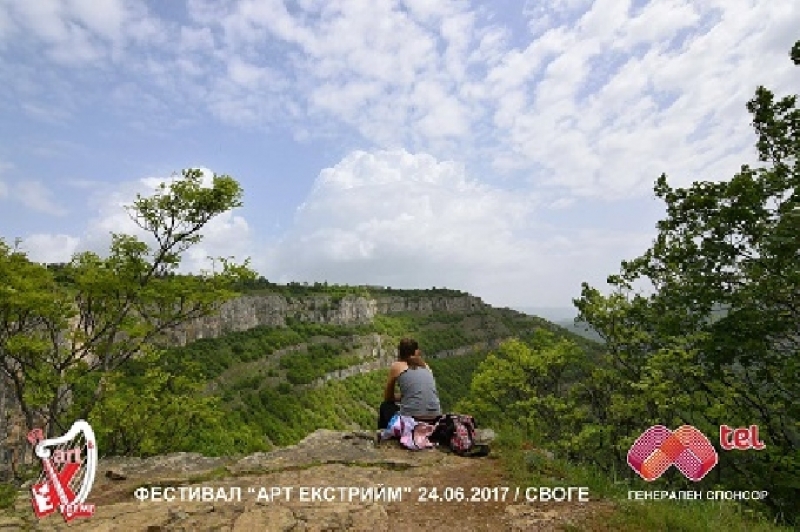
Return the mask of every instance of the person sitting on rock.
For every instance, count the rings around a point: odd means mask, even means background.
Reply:
[[[422,359],[417,341],[410,338],[405,338],[400,341],[398,348],[398,359],[391,365],[387,382],[384,393],[384,400],[379,409],[378,429],[385,429],[395,414],[399,412],[400,416],[409,416],[418,421],[433,423],[441,416],[441,409],[435,380],[431,369]],[[400,394],[395,393],[395,385],[399,386]]]

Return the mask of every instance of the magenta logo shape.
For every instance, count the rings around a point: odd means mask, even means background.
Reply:
[[[687,478],[693,481],[699,481],[718,463],[718,455],[708,438],[693,426],[687,425],[681,426],[673,432],[660,424],[649,428],[637,439],[628,452],[627,459],[629,466],[648,482],[658,479],[674,464]]]

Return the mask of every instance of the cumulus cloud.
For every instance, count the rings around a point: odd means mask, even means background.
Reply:
[[[86,0],[36,2],[0,3],[0,12],[18,29],[50,47],[50,54],[67,53],[78,63],[120,54],[134,46],[145,46],[148,53],[125,55],[125,72],[139,76],[132,82],[124,76],[112,94],[135,103],[127,109],[132,113],[145,105],[159,116],[181,111],[183,119],[202,109],[220,121],[237,126],[277,126],[290,129],[296,139],[337,137],[350,146],[385,149],[401,146],[558,190],[575,197],[617,198],[648,194],[655,177],[666,171],[681,185],[699,178],[724,180],[755,155],[745,104],[759,82],[781,90],[792,88],[793,70],[786,56],[800,18],[800,4],[793,2],[658,0],[639,4],[609,0],[565,0],[525,3],[519,10],[528,31],[501,23],[494,6],[478,7],[470,3],[385,0],[326,2],[235,1],[188,0],[186,21],[166,20],[140,6],[113,0],[98,8]]]
[[[613,251],[631,252],[635,246],[644,244],[647,234],[632,232],[621,233],[599,230],[568,230],[551,227],[539,214],[547,209],[542,199],[533,194],[489,186],[468,175],[463,165],[450,161],[440,161],[428,154],[412,154],[402,150],[372,152],[354,151],[336,165],[322,171],[306,201],[297,210],[294,225],[277,248],[269,269],[283,281],[300,280],[426,288],[433,286],[447,286],[487,295],[489,300],[523,304],[527,301],[558,302],[567,284],[576,293],[587,263],[614,268]]]
[[[157,20],[150,18],[144,5],[116,0],[108,0],[99,3],[92,0],[39,0],[35,2],[0,2],[0,19],[4,20],[0,29],[0,44],[8,45],[8,40],[25,35],[35,38],[48,58],[62,65],[71,66],[91,64],[103,59],[119,57],[121,49],[130,44],[143,42],[158,37]]]
[[[169,182],[169,177],[147,177],[137,180],[111,185],[95,184],[89,199],[89,209],[93,214],[89,217],[86,231],[79,236],[67,235],[37,234],[26,237],[27,248],[36,260],[68,261],[73,252],[87,250],[102,254],[107,253],[111,240],[111,233],[117,233],[133,235],[154,246],[155,240],[133,221],[126,210],[138,194],[150,196],[161,182]],[[213,264],[209,257],[234,257],[240,262],[249,255],[253,247],[251,229],[246,219],[235,211],[228,211],[212,219],[201,232],[203,238],[200,243],[189,249],[184,256],[180,271],[193,272],[211,269]],[[203,187],[212,187],[213,172],[203,167]]]
[[[364,141],[380,148],[402,146],[477,165],[487,160],[494,171],[522,177],[578,197],[618,198],[649,193],[654,178],[666,170],[681,185],[699,178],[715,180],[729,178],[742,162],[753,160],[752,135],[744,105],[759,82],[781,89],[791,88],[792,69],[785,55],[794,38],[788,21],[800,22],[800,5],[785,3],[776,8],[743,0],[729,2],[655,1],[636,6],[611,0],[566,0],[548,3],[528,2],[522,11],[531,33],[523,37],[485,16],[489,8],[476,9],[468,3],[373,2],[368,10],[354,0],[337,3],[301,2],[288,11],[282,4],[244,0],[224,5],[196,0],[188,5],[195,20],[213,28],[228,45],[221,54],[250,54],[256,49],[281,48],[280,72],[270,77],[281,87],[278,107],[264,108],[269,90],[253,85],[266,76],[266,65],[254,58],[245,71],[229,63],[227,85],[216,91],[211,106],[222,120],[296,118],[297,109],[306,109],[295,127],[305,137],[309,131],[307,121],[334,121],[351,127]],[[241,88],[263,97],[250,101],[239,93]]]

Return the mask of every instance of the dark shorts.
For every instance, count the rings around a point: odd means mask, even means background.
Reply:
[[[386,429],[393,416],[399,411],[399,406],[396,402],[392,401],[385,401],[380,405],[379,412],[378,425],[378,429]]]

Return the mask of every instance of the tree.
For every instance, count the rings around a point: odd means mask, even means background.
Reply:
[[[246,262],[240,265],[222,257],[215,262],[215,271],[189,275],[178,275],[182,254],[201,240],[201,231],[212,218],[241,205],[242,190],[238,182],[228,176],[213,176],[213,186],[204,187],[200,170],[188,169],[169,183],[162,183],[151,197],[138,196],[128,208],[129,215],[155,243],[151,245],[131,235],[114,234],[107,258],[91,252],[77,253],[68,265],[58,269],[59,282],[51,271],[0,241],[0,372],[11,382],[29,430],[40,422],[46,424],[50,436],[72,421],[60,419],[67,408],[76,415],[86,416],[103,395],[105,379],[132,357],[168,342],[168,333],[187,321],[216,312],[221,303],[235,295],[232,286],[255,277]]]
[[[526,341],[515,339],[505,341],[482,361],[472,379],[468,396],[455,408],[459,411],[471,412],[479,420],[497,420],[492,423],[513,427],[526,439],[561,449],[562,440],[567,434],[572,435],[572,430],[581,424],[583,413],[576,405],[570,392],[571,385],[587,372],[587,358],[582,349],[570,340],[558,339],[550,332],[540,329]]]
[[[746,455],[722,453],[717,479],[731,486],[763,486],[771,492],[767,502],[788,520],[796,519],[800,508],[800,422],[800,204],[800,115],[796,94],[779,99],[769,90],[760,86],[747,107],[752,116],[761,167],[744,166],[731,180],[721,182],[697,182],[687,188],[671,189],[664,174],[657,180],[654,191],[667,205],[667,217],[658,223],[659,233],[651,248],[635,260],[622,262],[621,272],[608,278],[615,292],[606,297],[584,283],[581,298],[575,302],[583,318],[607,340],[610,367],[625,378],[612,383],[617,392],[638,393],[638,415],[648,420],[688,422],[716,432],[720,425],[759,425],[768,442],[766,451]],[[653,287],[650,295],[632,292],[634,284],[645,280]],[[800,40],[791,51],[792,62],[800,65]],[[611,401],[605,413],[619,410],[625,401]]]

